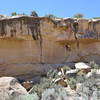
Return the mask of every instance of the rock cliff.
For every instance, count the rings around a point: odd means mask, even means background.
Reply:
[[[88,62],[93,60],[99,64],[100,64],[100,20],[86,19],[74,19],[70,18],[62,19],[57,19],[53,20],[48,18],[42,17],[37,18],[26,16],[14,16],[16,17],[1,18],[0,21],[0,70],[5,73],[2,74],[7,75],[8,75],[12,73],[14,76],[17,69],[18,71],[17,75],[19,75],[23,73],[21,72],[25,73],[25,70],[31,69],[26,73],[29,73],[36,69],[32,68],[34,64],[63,64],[71,62],[80,62],[78,61]],[[23,67],[24,71],[20,68],[18,70],[19,66],[25,66]],[[11,68],[8,72],[6,71],[10,68]],[[40,65],[36,65],[34,66],[38,66]]]

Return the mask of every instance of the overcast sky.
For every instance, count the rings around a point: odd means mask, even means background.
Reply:
[[[96,17],[100,17],[100,0],[1,0],[0,3],[0,14],[9,15],[13,12],[22,13],[31,14],[29,13],[33,10],[38,11],[36,12],[40,15],[38,16],[44,16],[46,14],[53,14],[59,17],[71,17],[75,14],[78,13],[82,13],[85,17],[89,18]]]

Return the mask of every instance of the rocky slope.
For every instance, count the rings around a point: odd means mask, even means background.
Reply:
[[[99,59],[100,61],[100,20],[78,19],[66,18],[68,19],[57,19],[53,20],[48,18],[44,18],[44,17],[37,18],[26,16],[14,16],[16,17],[12,17],[2,18],[0,20],[0,76],[5,75],[22,76],[37,72],[38,73],[42,70],[44,73],[44,69],[48,67],[46,66],[52,66],[49,64],[63,64],[82,61],[87,62],[94,60],[96,63],[100,64]]]

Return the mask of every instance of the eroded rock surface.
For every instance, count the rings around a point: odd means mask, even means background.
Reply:
[[[43,66],[42,64],[46,63],[47,64],[63,64],[71,62],[81,62],[79,61],[87,62],[92,61],[92,60],[99,64],[100,64],[100,20],[79,19],[73,19],[69,18],[65,19],[57,19],[53,20],[48,18],[37,18],[26,16],[17,16],[15,17],[0,18],[0,66],[1,73],[0,71],[0,76],[10,74],[15,75],[15,72],[17,76],[18,76],[24,73],[24,72],[28,74],[31,72],[32,73],[36,72],[37,68],[35,64],[42,63],[41,66]],[[41,68],[40,70],[38,69],[37,73],[41,71]],[[6,70],[11,69],[10,72]],[[17,69],[21,70],[19,71],[15,70]],[[33,69],[36,68],[36,70]],[[27,71],[27,72],[24,71],[28,70]]]

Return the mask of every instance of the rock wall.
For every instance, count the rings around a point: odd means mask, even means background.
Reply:
[[[17,75],[25,74],[25,69],[26,70],[30,69],[26,74],[32,73],[33,72],[37,70],[38,71],[36,68],[37,64],[65,64],[71,62],[77,62],[81,61],[88,62],[92,60],[93,60],[99,64],[100,64],[99,59],[100,61],[100,20],[79,19],[73,19],[69,18],[65,19],[57,19],[53,20],[48,18],[42,17],[44,18],[37,18],[26,16],[20,16],[22,17],[18,17],[4,18],[0,19],[0,71],[4,73],[0,76],[5,75],[9,75],[11,74],[16,76]],[[20,67],[20,70],[16,69]],[[12,68],[9,70],[7,69]],[[37,67],[37,68],[41,68],[39,67]]]
[[[43,54],[42,58],[43,62],[54,63],[59,63],[74,62],[83,61],[88,62],[92,60],[97,61],[95,62],[99,63],[100,55],[100,20],[91,20],[83,19],[75,20],[77,19],[72,19],[68,18],[70,19],[64,19],[60,20],[50,21],[50,19],[42,19],[41,22],[40,27],[41,25],[41,32],[43,40],[42,43],[43,50]]]

